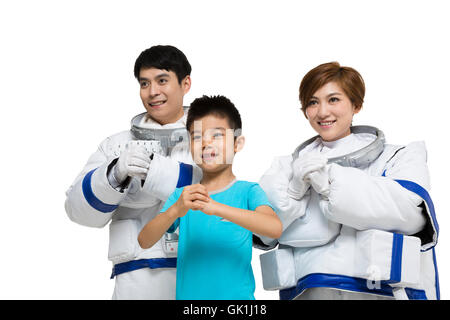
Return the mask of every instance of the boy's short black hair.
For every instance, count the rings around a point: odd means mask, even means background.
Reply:
[[[223,118],[227,118],[229,124],[232,129],[238,132],[240,132],[242,128],[242,124],[241,117],[238,111],[233,103],[229,99],[224,96],[220,95],[214,96],[209,96],[203,95],[202,97],[194,100],[190,105],[187,117],[186,126],[188,132],[195,120],[202,118],[207,115],[214,115]]]
[[[182,51],[173,46],[167,45],[157,45],[143,51],[136,60],[134,68],[134,77],[139,80],[139,76],[141,69],[153,68],[165,70],[169,71],[173,71],[176,75],[180,84],[185,77],[191,73],[191,65]]]

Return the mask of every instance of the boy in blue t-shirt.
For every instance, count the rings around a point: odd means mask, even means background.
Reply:
[[[235,153],[242,149],[245,139],[240,133],[242,127],[240,115],[232,102],[223,96],[204,97],[193,100],[188,113],[186,127],[190,134],[191,151],[194,161],[203,170],[203,177],[200,184],[177,188],[167,201],[159,214],[144,227],[137,238],[142,248],[148,248],[154,245],[166,231],[173,232],[179,227],[179,236],[177,266],[176,299],[254,299],[255,282],[251,265],[252,251],[252,233],[273,238],[279,238],[282,231],[282,224],[273,210],[264,192],[257,183],[237,180],[232,171],[232,164]]]

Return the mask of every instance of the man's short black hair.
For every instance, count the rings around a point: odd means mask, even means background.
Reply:
[[[134,68],[134,75],[139,81],[139,76],[141,69],[155,68],[169,71],[173,71],[176,75],[180,84],[185,77],[191,73],[191,65],[182,51],[173,46],[167,45],[157,45],[143,51],[136,60]]]
[[[242,124],[241,117],[238,111],[233,103],[229,99],[224,96],[220,95],[214,96],[209,96],[203,95],[202,97],[194,100],[190,105],[187,117],[186,126],[187,130],[189,131],[194,121],[204,117],[208,115],[214,115],[223,118],[227,119],[231,129],[235,130],[235,132],[239,134],[242,129]]]

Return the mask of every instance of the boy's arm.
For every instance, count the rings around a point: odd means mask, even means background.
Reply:
[[[178,207],[177,202],[164,212],[163,212],[158,215],[153,219],[147,223],[141,231],[138,236],[138,241],[141,248],[146,249],[152,247],[155,243],[159,241],[166,231],[169,229],[179,216],[181,212]]]
[[[216,215],[228,220],[239,225],[253,233],[275,239],[280,237],[282,233],[282,224],[278,217],[271,207],[264,205],[258,206],[254,211],[236,208],[223,204],[217,202],[211,199],[208,202],[203,204],[204,206],[201,210],[205,213],[211,215]]]
[[[176,219],[183,217],[190,209],[195,210],[199,210],[201,206],[198,202],[207,202],[209,197],[205,187],[199,184],[184,187],[180,196],[173,205],[169,207],[166,211],[162,212],[153,219],[147,223],[138,235],[138,241],[141,248],[146,249],[152,247],[174,223]],[[168,201],[171,201],[170,197]]]

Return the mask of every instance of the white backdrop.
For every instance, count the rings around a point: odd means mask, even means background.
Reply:
[[[449,91],[448,1],[252,1],[19,1],[1,1],[0,8],[0,94],[2,149],[1,158],[0,287],[0,299],[110,299],[115,281],[109,279],[111,264],[107,261],[108,229],[92,229],[70,222],[64,210],[65,192],[98,144],[107,136],[128,128],[131,117],[144,111],[139,98],[139,88],[132,72],[135,59],[142,50],[155,44],[173,44],[184,52],[193,66],[191,91],[186,97],[185,104],[204,94],[222,94],[228,96],[241,112],[247,145],[235,160],[235,173],[241,179],[257,181],[270,164],[274,156],[288,154],[301,142],[314,134],[299,109],[298,86],[304,74],[318,64],[333,61],[356,68],[364,77],[367,89],[363,111],[354,118],[354,123],[378,126],[384,131],[389,143],[400,144],[423,139],[427,145],[433,198],[441,231],[437,253],[442,299],[450,298],[447,251],[449,247],[447,182],[449,177],[447,152],[444,145],[448,139]],[[255,250],[253,263],[257,286],[256,299],[278,299],[278,292],[265,292],[262,287],[258,256],[262,251]]]

